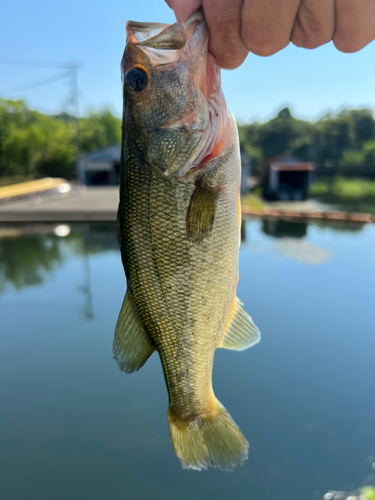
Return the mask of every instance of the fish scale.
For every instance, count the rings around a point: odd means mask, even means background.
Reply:
[[[146,29],[147,24],[128,24],[128,44],[123,57],[124,95],[123,133],[118,220],[119,243],[127,281],[127,290],[115,331],[114,355],[121,369],[131,372],[140,368],[155,350],[160,356],[169,396],[168,422],[174,448],[183,466],[198,469],[212,465],[230,469],[244,461],[249,444],[212,391],[212,373],[214,354],[217,347],[243,349],[259,341],[259,332],[236,298],[239,239],[239,203],[240,161],[237,131],[234,120],[227,109],[217,79],[218,73],[212,57],[207,55],[207,31],[202,14],[197,14],[185,23],[160,28],[160,45],[164,48],[158,51],[158,35],[153,35],[148,48],[144,32],[137,43],[137,29]],[[208,160],[197,167],[194,162],[206,156]],[[200,89],[202,78],[206,78],[205,95]],[[186,30],[183,40],[177,37]],[[190,116],[185,124],[184,117],[188,112]],[[169,56],[172,63],[164,64]]]
[[[226,158],[221,158],[211,178],[229,177],[220,181],[227,186],[220,197],[213,231],[209,241],[197,246],[186,239],[186,216],[192,191],[191,186],[166,177],[161,173],[129,161],[125,166],[121,180],[121,199],[126,200],[120,204],[121,219],[127,223],[120,228],[124,233],[122,240],[126,241],[125,259],[128,268],[127,275],[128,285],[132,291],[137,308],[153,346],[159,350],[170,393],[171,404],[177,413],[191,417],[205,407],[211,395],[211,378],[206,376],[212,369],[213,356],[206,356],[207,349],[213,352],[220,340],[227,318],[223,313],[223,304],[229,304],[233,298],[237,272],[237,253],[238,245],[237,212],[226,208],[236,194],[237,176],[228,171]],[[185,376],[177,380],[182,368]],[[128,194],[137,193],[136,197]]]

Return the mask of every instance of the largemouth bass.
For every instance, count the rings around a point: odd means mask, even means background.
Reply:
[[[123,96],[122,149],[118,219],[118,235],[127,282],[127,290],[115,331],[114,356],[120,368],[129,373],[138,370],[155,350],[159,353],[169,395],[168,422],[173,445],[183,467],[199,469],[212,465],[231,470],[248,456],[248,443],[226,410],[215,397],[211,381],[215,348],[244,349],[258,342],[261,337],[258,330],[236,297],[241,216],[240,197],[240,157],[236,124],[226,105],[221,89],[219,68],[207,50],[208,32],[202,13],[198,12],[182,24],[127,23],[127,43],[122,61]]]

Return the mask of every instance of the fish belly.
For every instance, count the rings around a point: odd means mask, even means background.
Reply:
[[[206,176],[208,183],[220,185],[221,189],[217,205],[212,233],[199,244],[188,240],[186,229],[186,219],[190,201],[194,188],[190,185],[167,177],[155,170],[147,170],[141,165],[129,164],[121,193],[122,203],[122,220],[125,220],[124,255],[128,286],[139,314],[151,343],[160,354],[169,393],[171,411],[184,420],[191,421],[215,407],[211,379],[214,352],[223,336],[234,299],[237,280],[238,240],[238,223],[237,202],[239,173],[230,153],[220,158],[210,168]]]

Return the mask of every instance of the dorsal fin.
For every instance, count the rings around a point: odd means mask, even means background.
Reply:
[[[140,369],[154,351],[154,349],[150,342],[146,332],[138,314],[129,291],[127,290],[116,326],[113,344],[113,354],[121,370],[126,372],[131,373]]]
[[[243,308],[240,301],[236,296],[234,310],[223,338],[219,346],[218,347],[235,350],[242,350],[252,346],[260,341],[260,334],[259,330],[250,317]]]

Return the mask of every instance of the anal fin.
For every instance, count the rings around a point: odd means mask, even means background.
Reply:
[[[260,334],[259,330],[250,317],[243,308],[240,301],[236,296],[234,310],[223,338],[219,346],[218,347],[235,350],[242,350],[252,346],[260,341]]]
[[[141,321],[129,291],[127,291],[119,315],[115,330],[113,345],[113,354],[121,370],[130,373],[139,370],[144,364],[155,349],[150,343],[147,334]]]

